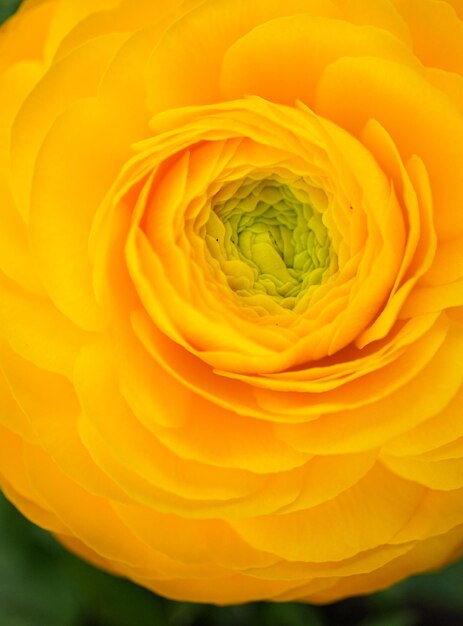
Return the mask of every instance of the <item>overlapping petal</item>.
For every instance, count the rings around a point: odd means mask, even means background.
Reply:
[[[410,574],[440,565],[462,554],[463,536],[463,238],[461,173],[463,165],[462,13],[458,0],[306,0],[238,2],[234,0],[120,1],[28,0],[0,32],[0,469],[1,488],[24,513],[85,559],[170,597],[223,604],[261,599],[325,602],[381,588]]]

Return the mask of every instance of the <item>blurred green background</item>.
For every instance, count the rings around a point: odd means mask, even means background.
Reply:
[[[0,24],[15,11],[21,3],[22,0],[0,0]]]
[[[463,563],[458,563],[439,573],[414,577],[386,591],[366,597],[350,599],[327,606],[317,607],[294,603],[277,604],[267,603],[255,603],[225,608],[164,600],[127,581],[116,578],[95,569],[66,552],[53,538],[24,519],[0,493],[0,626],[463,626]],[[13,13],[20,4],[20,0],[0,0],[0,23]]]

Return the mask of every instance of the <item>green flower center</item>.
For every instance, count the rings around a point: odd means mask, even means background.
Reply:
[[[255,296],[265,296],[286,309],[293,309],[302,298],[315,286],[319,285],[337,269],[337,259],[332,249],[330,237],[323,220],[323,211],[328,201],[321,190],[312,188],[302,179],[291,181],[291,186],[276,178],[271,177],[261,180],[247,179],[227,184],[213,198],[210,216],[206,226],[206,243],[212,257],[218,262],[230,288],[248,304],[253,305],[259,304],[268,310],[264,299]],[[321,206],[314,208],[314,197]]]

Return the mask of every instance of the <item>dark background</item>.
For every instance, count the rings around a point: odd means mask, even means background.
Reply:
[[[350,599],[323,607],[317,607],[294,603],[275,604],[263,602],[222,608],[206,605],[168,601],[130,583],[99,571],[69,554],[50,536],[24,519],[0,493],[0,626],[463,626],[463,563],[458,563],[438,573],[414,577],[386,591],[365,597]],[[20,4],[20,0],[0,0],[0,23],[13,13]]]

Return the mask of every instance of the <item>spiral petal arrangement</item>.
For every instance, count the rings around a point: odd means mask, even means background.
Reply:
[[[459,0],[136,0],[28,0],[0,30],[0,482],[6,495],[31,520],[52,532],[65,546],[96,565],[171,598],[226,604],[262,599],[326,602],[383,588],[411,574],[442,565],[463,554],[463,10]]]

